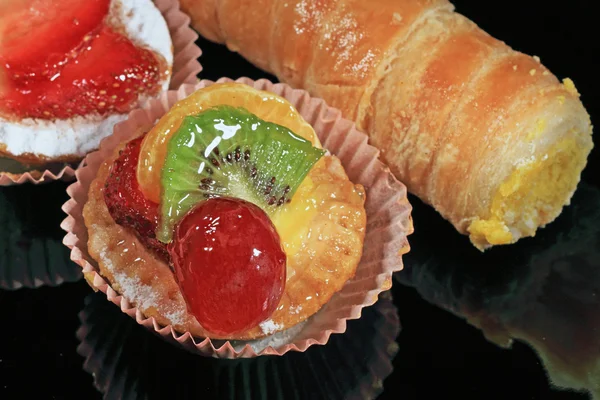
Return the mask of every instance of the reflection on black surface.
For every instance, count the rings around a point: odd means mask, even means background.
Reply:
[[[21,287],[36,287],[42,284],[57,284],[67,281],[75,281],[81,277],[80,268],[69,260],[69,250],[61,243],[65,232],[59,227],[65,215],[60,209],[68,198],[66,191],[67,183],[59,181],[40,185],[26,184],[0,188],[0,288],[9,289],[17,289]]]
[[[0,156],[0,172],[15,174],[21,174],[35,170],[39,171],[48,170],[54,173],[54,174],[58,174],[64,167],[69,166],[72,168],[76,168],[78,163],[53,163],[45,164],[42,166],[34,166],[28,165],[7,157]]]
[[[535,238],[524,239],[514,245],[494,248],[482,254],[468,242],[468,238],[457,233],[430,208],[413,198],[416,232],[411,238],[411,252],[406,258],[407,268],[395,277],[402,282],[415,287],[424,298],[467,319],[469,323],[481,329],[489,340],[503,347],[510,347],[513,340],[523,341],[535,349],[548,372],[551,381],[559,387],[589,391],[600,400],[600,191],[582,183],[569,206],[555,222],[540,230]]]
[[[96,387],[104,394],[104,399],[163,399],[167,398],[230,399],[324,399],[373,398],[382,391],[382,382],[392,371],[391,360],[399,349],[394,341],[401,331],[396,310],[392,303],[390,293],[385,293],[377,304],[364,310],[361,320],[349,321],[347,333],[340,335],[333,335],[327,345],[310,347],[305,353],[289,353],[282,357],[266,356],[253,359],[231,360],[217,360],[190,354],[165,342],[151,334],[99,294],[90,295],[80,316],[82,324],[77,333],[80,343],[77,351],[86,358],[84,369],[94,376]]]

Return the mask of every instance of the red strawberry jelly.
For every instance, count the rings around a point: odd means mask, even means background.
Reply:
[[[158,257],[167,262],[169,258],[165,245],[157,239],[155,233],[158,223],[158,204],[146,199],[139,188],[136,171],[143,136],[133,140],[127,144],[111,167],[110,173],[103,189],[104,198],[110,215],[117,224],[133,230],[145,247],[153,251]]]
[[[111,0],[27,0],[18,2],[0,17],[0,36],[5,35],[0,42],[0,116],[11,118],[65,119],[76,116],[95,114],[127,113],[136,103],[140,94],[151,95],[158,93],[165,64],[165,60],[150,51],[138,47],[130,40],[119,32],[123,29],[109,26],[106,22]]]
[[[257,206],[244,200],[228,198],[213,198],[197,205],[177,224],[169,250],[178,282],[189,309],[203,327],[211,333],[226,336],[248,330],[268,318],[275,310],[283,294],[286,276],[286,256],[282,248],[279,236],[268,216]]]

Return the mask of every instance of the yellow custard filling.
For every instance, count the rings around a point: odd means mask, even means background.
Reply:
[[[318,212],[318,199],[312,194],[316,186],[308,175],[298,188],[290,203],[283,206],[283,209],[274,216],[272,221],[276,229],[280,236],[285,253],[290,256],[296,254],[302,247],[305,242],[310,231],[310,227],[314,218]]]
[[[476,247],[482,249],[492,245],[498,245],[514,243],[521,237],[534,236],[537,228],[550,222],[559,214],[560,210],[569,200],[578,183],[580,174],[585,165],[587,152],[578,145],[574,135],[559,142],[541,159],[529,163],[516,169],[500,186],[492,200],[488,219],[475,219],[467,229],[471,240]]]

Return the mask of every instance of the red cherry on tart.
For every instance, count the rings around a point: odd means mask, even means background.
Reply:
[[[189,309],[203,327],[211,333],[225,336],[244,331],[257,325],[268,318],[275,310],[283,294],[286,276],[286,256],[282,248],[279,236],[267,214],[257,206],[241,199],[225,198],[213,198],[199,204],[188,213],[177,225],[169,249],[178,282]]]
[[[158,204],[152,202],[145,198],[139,188],[136,175],[136,170],[143,136],[128,143],[113,164],[103,189],[104,197],[109,213],[117,224],[132,229],[140,241],[162,259],[167,261],[169,257],[164,244],[156,239],[155,233],[158,223]]]
[[[51,1],[47,0],[27,0],[2,19],[2,30],[8,33],[0,47],[0,67],[3,71],[3,89],[0,93],[0,115],[10,119],[65,119],[93,114],[102,115],[127,112],[136,105],[140,94],[152,96],[159,92],[164,75],[166,60],[149,50],[138,47],[132,40],[121,33],[122,28],[109,24],[110,0],[88,0],[84,2],[72,0]]]

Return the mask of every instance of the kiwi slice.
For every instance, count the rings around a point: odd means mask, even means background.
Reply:
[[[325,154],[324,150],[313,147],[311,142],[298,136],[283,126],[262,120],[245,109],[228,106],[217,106],[194,116],[185,116],[180,127],[167,143],[167,154],[162,171],[161,220],[157,233],[158,239],[166,243],[170,242],[175,224],[195,205],[210,198],[225,196],[239,198],[253,203],[262,208],[268,215],[273,216],[283,204],[289,201],[314,164]]]

